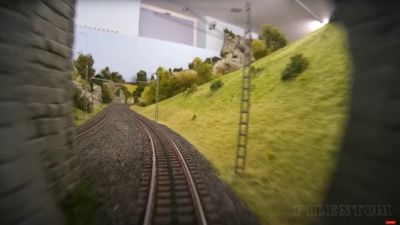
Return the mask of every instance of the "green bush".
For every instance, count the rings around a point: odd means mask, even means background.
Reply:
[[[268,50],[264,41],[259,39],[252,41],[251,46],[253,57],[257,60],[268,55]]]
[[[115,94],[116,96],[120,96],[121,92],[121,89],[119,88],[115,90]]]
[[[102,102],[104,103],[108,103],[112,102],[113,98],[111,91],[107,85],[103,85],[102,88]]]
[[[134,101],[134,103],[139,103],[139,99],[147,84],[147,73],[145,71],[141,70],[136,74],[136,81],[138,84],[136,85],[138,85],[136,89],[133,93]]]
[[[200,85],[210,81],[211,77],[213,74],[213,65],[202,61],[200,58],[194,58],[192,62],[189,65],[189,69],[193,70],[197,72],[197,77],[196,84]]]
[[[130,99],[132,97],[132,93],[130,93],[127,87],[123,85],[122,84],[120,90],[121,90],[125,98],[124,100],[126,105],[127,103],[129,98]]]
[[[178,88],[178,92],[182,92],[191,87],[196,82],[197,78],[197,72],[193,70],[181,70],[183,71],[176,72],[175,71],[174,76],[176,79]]]
[[[173,74],[168,70],[161,67],[159,67],[156,72],[157,76],[157,79],[151,79],[147,86],[146,86],[141,94],[141,99],[147,103],[145,104],[151,104],[155,102],[155,97],[157,85],[158,82],[159,88],[159,101],[166,99],[175,95],[179,92],[179,87],[177,78],[173,76]]]
[[[212,82],[210,86],[210,91],[213,92],[217,91],[219,89],[223,86],[223,82],[220,80],[216,80]]]
[[[154,80],[152,81],[151,81],[150,85],[145,87],[142,93],[141,94],[141,98],[145,103],[145,105],[147,105],[151,104],[155,102],[155,92],[156,88]]]
[[[188,96],[197,91],[197,85],[195,84],[191,85],[193,86],[188,87],[184,93],[185,96]]]
[[[73,96],[74,107],[83,111],[92,112],[93,107],[88,98],[82,95],[82,92],[78,89],[76,89]]]
[[[264,67],[256,67],[253,65],[251,65],[249,71],[250,75],[255,76],[259,75],[260,72],[264,70]]]
[[[117,83],[125,83],[125,80],[124,80],[122,75],[118,72],[114,71],[110,71],[110,69],[109,67],[105,67],[105,68],[101,70],[99,74],[96,75],[96,78],[107,79],[105,80],[110,80]]]
[[[100,212],[101,203],[97,194],[94,190],[88,183],[84,182],[80,182],[75,186],[61,202],[61,208],[63,212],[66,216],[67,224],[70,225],[98,225],[105,224],[101,222],[101,210]]]
[[[83,98],[81,98],[81,91],[80,91],[77,89],[76,89],[73,96],[73,100],[75,108],[77,108],[81,110],[84,110],[85,108],[85,102]]]
[[[221,58],[214,56],[216,57],[210,57],[205,59],[204,62],[205,63],[213,65],[220,60],[221,60]]]
[[[147,103],[143,101],[136,104],[139,106],[144,107],[148,105],[149,104],[145,104]]]
[[[281,76],[281,80],[284,81],[296,78],[299,74],[300,74],[305,70],[306,70],[309,64],[309,62],[307,58],[306,58],[301,54],[297,54],[291,57],[291,62],[288,64],[287,65],[285,69],[282,73]]]
[[[261,26],[260,36],[262,40],[264,40],[268,54],[269,54],[277,50],[286,46],[287,44],[287,40],[284,34],[275,27],[269,24],[265,24]]]
[[[77,70],[78,74],[80,75],[82,79],[86,79],[86,72],[88,73],[87,75],[88,79],[89,77],[93,77],[95,74],[95,69],[93,68],[94,60],[91,54],[86,54],[86,55],[80,52],[79,51],[78,56],[74,62],[74,65]]]

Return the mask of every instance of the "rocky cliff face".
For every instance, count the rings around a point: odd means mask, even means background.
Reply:
[[[81,101],[84,105],[85,102],[90,103],[93,99],[93,107],[102,103],[102,98],[101,87],[97,85],[94,84],[93,87],[93,96],[92,94],[89,90],[88,92],[88,87],[86,82],[81,82],[77,80],[73,80],[74,92],[77,96],[75,97],[79,99],[80,103]]]
[[[131,104],[133,104],[133,98],[126,98],[120,84],[116,83],[110,81],[103,84],[103,85],[107,85],[108,90],[110,90],[112,94],[112,99],[113,97],[112,103]]]
[[[88,90],[88,85],[85,80],[78,78],[73,78],[73,82],[75,97],[74,95],[75,106],[81,110],[85,110],[86,104],[90,105],[93,100],[93,108],[103,103],[102,98],[102,87],[93,83],[93,93]],[[112,99],[112,103],[133,104],[133,98],[126,98],[120,84],[111,81],[105,82],[103,84],[109,92]]]
[[[243,66],[244,58],[245,51],[247,50],[244,37],[230,33],[224,32],[224,41],[223,46],[221,51],[221,55],[222,59],[220,60],[214,65],[213,70],[215,74],[225,74],[238,69]]]

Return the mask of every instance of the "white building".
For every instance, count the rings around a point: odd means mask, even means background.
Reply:
[[[75,38],[74,51],[75,55],[80,52],[93,54],[95,62],[95,67],[97,71],[107,66],[112,70],[120,72],[128,82],[132,80],[138,70],[144,70],[149,74],[153,73],[160,66],[171,68],[187,67],[188,63],[195,57],[205,58],[219,55],[223,41],[223,30],[227,28],[236,34],[243,35],[243,28],[237,25],[244,24],[244,11],[235,14],[235,9],[245,6],[243,0],[233,0],[227,1],[232,8],[222,9],[223,13],[217,12],[222,6],[226,5],[226,1],[185,0],[97,0],[78,0],[75,21]],[[292,40],[311,32],[303,25],[316,21],[306,11],[291,1],[282,6],[282,1],[262,0],[264,1],[254,1],[253,8],[255,12],[253,15],[255,26],[268,22],[274,24],[273,21],[282,22],[282,18],[286,19],[283,24],[276,23]],[[193,9],[200,8],[204,6],[208,6],[198,14]],[[228,23],[216,18],[223,18],[233,23]],[[190,7],[185,7],[186,3],[191,4]],[[330,0],[320,0],[319,4],[323,2]],[[252,30],[258,31],[258,27]],[[282,17],[283,12],[287,14]],[[200,7],[196,6],[201,3]]]
[[[107,66],[121,73],[127,81],[131,81],[138,70],[145,70],[148,74],[154,73],[159,66],[171,68],[187,67],[188,63],[195,57],[205,58],[219,55],[223,40],[222,29],[227,28],[238,34],[243,35],[243,29],[207,16],[200,19],[181,13],[174,12],[150,5],[144,4],[138,0],[120,1],[82,1],[78,1],[75,22],[75,38],[74,51],[75,55],[79,52],[92,54],[95,61],[95,67],[97,71]],[[216,24],[215,29],[210,30],[207,24]]]

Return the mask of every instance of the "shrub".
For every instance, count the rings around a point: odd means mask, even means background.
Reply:
[[[214,56],[216,57],[210,57],[205,59],[204,62],[205,63],[207,63],[213,65],[220,60],[221,60],[221,58]]]
[[[251,46],[253,57],[257,60],[261,58],[266,56],[268,54],[268,50],[264,41],[259,39],[252,41]]]
[[[210,91],[214,92],[221,88],[223,86],[223,82],[220,80],[216,80],[212,82],[210,86]]]
[[[167,98],[171,97],[175,95],[179,92],[177,79],[173,76],[172,71],[170,71],[161,67],[159,67],[156,72],[158,78],[159,86],[159,101],[161,101]],[[150,83],[150,86],[154,92],[152,93],[155,93],[157,85],[157,80],[155,80]]]
[[[256,67],[253,65],[251,65],[249,71],[250,75],[255,76],[257,76],[260,72],[264,70],[264,67]]]
[[[146,102],[142,101],[142,102],[137,103],[137,105],[143,107],[147,106]]]
[[[197,78],[197,72],[193,70],[181,70],[183,71],[175,72],[174,75],[177,81],[178,89],[179,92],[183,92],[184,91],[190,87],[196,82]]]
[[[192,63],[189,64],[189,69],[191,69],[197,72],[197,79],[196,84],[200,85],[205,83],[208,82],[213,74],[213,65],[208,63],[203,62],[200,58],[194,58],[192,62]]]
[[[139,98],[141,95],[144,89],[147,84],[147,73],[145,71],[141,70],[136,74],[136,81],[138,86],[137,87],[133,93],[134,101],[134,103],[138,103],[139,102]]]
[[[93,108],[88,95],[85,96],[81,89],[78,88],[74,88],[74,92],[73,97],[74,107],[83,111],[92,112],[92,111]]]
[[[193,86],[188,87],[184,93],[184,96],[186,96],[190,95],[195,92],[197,91],[197,85],[195,84],[191,85]]]
[[[80,109],[80,110],[84,110],[85,108],[85,102],[83,98],[81,98],[81,91],[77,89],[76,89],[73,95],[73,97],[74,107]]]
[[[269,54],[277,50],[286,46],[287,44],[287,40],[284,34],[277,29],[277,28],[273,26],[268,24],[265,24],[261,26],[261,28],[260,35],[262,40],[264,40],[268,53]]]
[[[158,78],[156,79],[150,80],[150,81],[141,94],[141,98],[147,103],[145,104],[150,104],[155,102],[155,96],[157,85],[157,81],[159,84],[159,101],[161,101],[165,99],[173,96],[179,93],[179,86],[177,78],[173,76],[173,75],[170,71],[165,69],[161,67],[159,67],[156,73]]]
[[[115,90],[115,94],[116,96],[120,96],[121,94],[121,89],[119,88]]]
[[[130,92],[129,91],[127,87],[123,85],[121,85],[121,89],[125,98],[124,100],[126,105],[128,101],[128,99],[132,97],[132,93]]]
[[[113,99],[112,94],[110,89],[107,85],[103,85],[102,88],[102,102],[104,103],[108,103],[112,102]]]
[[[117,83],[124,83],[125,81],[120,73],[115,71],[111,71],[109,67],[105,67],[105,68],[101,70],[99,74],[96,75],[96,78],[107,79],[105,80],[110,80]]]
[[[155,86],[153,85],[149,85],[151,86],[147,86],[143,89],[145,90],[141,93],[141,99],[145,102],[146,106],[148,104],[154,103],[155,99],[154,92],[155,94]]]
[[[80,81],[78,80],[82,80],[81,79],[80,75],[76,67],[75,66],[74,64],[73,66],[73,71],[72,76],[73,80]]]
[[[101,202],[100,197],[96,193],[93,188],[89,183],[83,182],[78,182],[67,194],[65,198],[62,200],[60,205],[63,212],[66,216],[67,222],[66,224],[85,225],[95,225],[102,224],[101,218],[100,203]]]
[[[112,81],[118,83],[125,83],[125,80],[124,80],[122,75],[118,72],[114,71],[115,72],[111,72],[110,75]]]
[[[281,76],[281,80],[284,81],[296,78],[296,77],[304,71],[308,67],[309,63],[308,59],[306,58],[301,54],[297,54],[291,57],[291,62],[288,64],[287,65],[285,69],[282,73]]]
[[[77,58],[74,62],[74,65],[82,79],[86,79],[86,69],[88,73],[88,77],[93,77],[95,74],[95,69],[93,68],[94,60],[91,54],[86,54],[86,55],[80,52],[79,53]]]

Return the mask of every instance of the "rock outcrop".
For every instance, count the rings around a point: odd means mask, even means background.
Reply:
[[[221,55],[222,59],[215,63],[213,70],[214,74],[225,74],[238,69],[243,66],[245,52],[247,49],[245,42],[245,38],[238,35],[233,35],[232,33],[224,32],[224,41],[223,46],[221,51]]]
[[[103,103],[102,94],[102,87],[96,84],[93,84],[93,93],[88,90],[88,85],[86,81],[78,77],[73,79],[74,92],[74,96],[75,106],[76,107],[82,110],[86,110],[86,104],[90,105],[89,103],[93,102],[94,107]],[[109,97],[112,99],[111,103],[133,104],[133,98],[126,98],[124,92],[121,87],[122,84],[112,82],[111,80],[107,82],[103,82],[103,85],[109,93]]]
[[[91,104],[90,104],[93,100],[93,106],[99,105],[102,101],[102,97],[101,88],[100,86],[94,84],[93,87],[93,93],[92,93],[88,90],[88,86],[86,82],[82,80],[75,80],[74,78],[73,82],[74,92],[74,99],[75,107],[82,109],[80,110],[85,110],[86,108],[84,107],[91,107]]]

